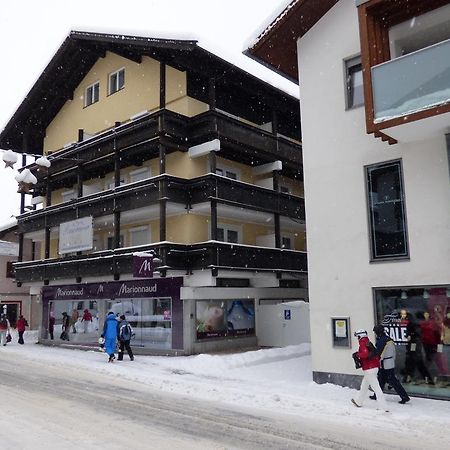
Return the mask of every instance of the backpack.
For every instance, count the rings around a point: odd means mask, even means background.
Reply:
[[[366,345],[366,346],[368,350],[368,358],[371,359],[372,359],[379,356],[376,348],[372,342],[370,341],[368,341]]]
[[[119,335],[121,341],[127,341],[131,340],[132,334],[132,330],[130,325],[129,324],[125,324],[120,326],[120,330]]]

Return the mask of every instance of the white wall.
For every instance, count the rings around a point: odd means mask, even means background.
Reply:
[[[309,283],[313,371],[355,373],[348,349],[333,349],[331,339],[331,316],[350,316],[352,330],[363,328],[372,329],[375,318],[372,287],[407,286],[450,283],[450,190],[448,165],[444,135],[412,145],[390,145],[366,134],[364,107],[345,112],[345,85],[343,60],[360,53],[357,11],[354,0],[340,0],[298,43],[301,113],[303,140]],[[364,170],[365,165],[391,160],[402,157],[403,165],[410,253],[410,261],[369,263],[370,256]]]

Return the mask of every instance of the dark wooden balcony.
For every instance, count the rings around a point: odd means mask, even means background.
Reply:
[[[63,279],[71,279],[96,276],[120,275],[125,274],[129,276],[132,272],[133,252],[153,250],[161,261],[159,271],[166,271],[175,270],[182,270],[189,273],[195,270],[217,270],[224,269],[228,270],[301,273],[307,273],[307,257],[305,252],[271,248],[249,246],[213,241],[188,245],[164,243],[137,247],[103,251],[85,255],[78,255],[35,261],[14,263],[16,282],[32,282],[48,280],[53,281]]]
[[[119,211],[124,212],[153,205],[158,203],[162,192],[169,202],[181,204],[188,208],[196,204],[214,200],[228,205],[270,213],[275,213],[303,221],[305,220],[304,199],[299,197],[274,191],[213,174],[209,174],[204,176],[189,180],[166,175],[154,177],[131,184],[120,186],[114,189],[100,192],[59,204],[50,206],[40,210],[28,212],[19,216],[18,221],[19,232],[26,233],[42,230],[47,227],[56,227],[61,223],[84,217],[91,216],[95,218],[109,215]]]
[[[120,164],[122,168],[132,165],[138,165],[144,161],[158,157],[159,144],[163,144],[169,152],[177,150],[187,151],[190,146],[216,138],[221,140],[222,150],[218,153],[225,158],[253,165],[258,165],[282,159],[285,169],[293,174],[301,173],[302,160],[301,145],[290,140],[273,134],[217,111],[209,111],[191,118],[163,109],[130,122],[125,123],[84,141],[76,143],[51,155],[51,166],[46,172],[33,165],[29,166],[38,177],[36,192],[46,192],[48,178],[52,190],[72,186],[77,182],[78,172],[82,170],[82,178],[86,180],[98,177],[114,171],[114,156],[117,148],[120,155]]]

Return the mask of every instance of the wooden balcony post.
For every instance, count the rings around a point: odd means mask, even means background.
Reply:
[[[211,239],[213,240],[217,240],[217,203],[216,199],[211,201],[211,205],[210,218],[211,218],[210,223],[210,231]]]
[[[159,104],[160,109],[164,109],[166,104],[166,66],[164,63],[160,62],[160,106]]]
[[[158,185],[159,193],[159,220],[160,220],[159,239],[161,241],[166,241],[166,218],[167,196],[167,184],[166,180],[160,180]]]
[[[215,78],[211,78],[207,81],[209,82],[208,87],[208,102],[210,110],[212,110],[216,109],[216,82]]]

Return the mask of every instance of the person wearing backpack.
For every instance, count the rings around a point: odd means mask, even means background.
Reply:
[[[124,349],[126,349],[130,359],[132,361],[134,360],[134,356],[130,346],[130,342],[133,335],[134,334],[131,326],[126,319],[125,315],[121,315],[120,320],[117,326],[119,343],[118,360],[119,361],[123,360]]]
[[[394,342],[385,332],[384,325],[376,325],[373,329],[376,336],[376,347],[377,351],[380,356],[381,364],[378,373],[378,380],[382,391],[387,382],[397,393],[401,397],[400,404],[404,404],[411,400],[410,398],[397,378],[395,374],[395,359],[396,351]],[[376,393],[369,397],[374,400],[376,400]]]
[[[359,329],[353,335],[358,338],[359,349],[358,347],[357,355],[361,363],[361,367],[363,371],[363,377],[359,391],[355,399],[351,398],[351,402],[357,407],[362,407],[370,386],[375,393],[379,408],[385,412],[389,412],[384,395],[382,391],[377,377],[379,366],[379,358],[375,346],[369,341],[367,330]]]

